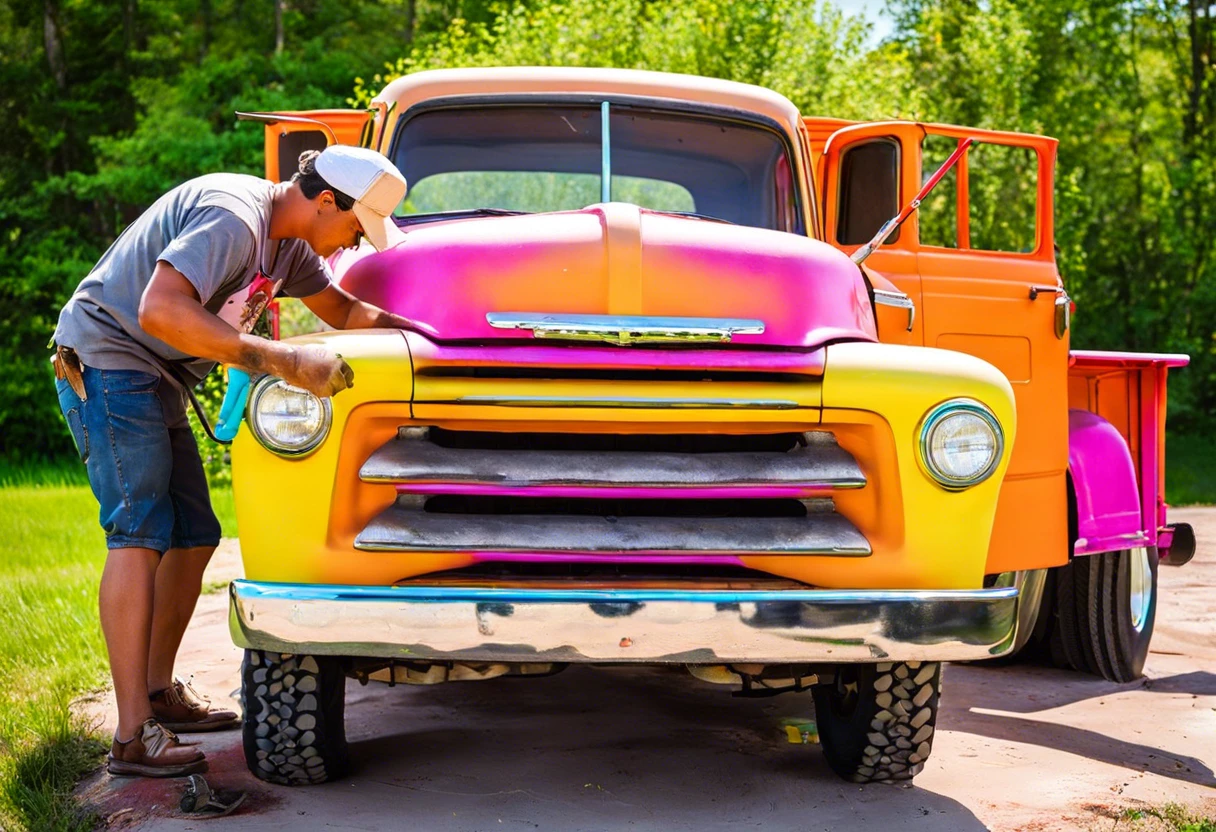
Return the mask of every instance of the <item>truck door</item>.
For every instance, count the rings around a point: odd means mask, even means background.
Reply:
[[[310,150],[321,150],[331,144],[371,146],[375,127],[381,121],[382,111],[315,110],[311,111],[254,113],[237,112],[238,119],[259,122],[265,125],[264,157],[265,161],[265,177],[273,181],[286,181],[298,171],[298,159],[301,153]]]
[[[1068,456],[1068,417],[1067,388],[1069,303],[1055,264],[1052,213],[1052,183],[1056,142],[1050,138],[924,124],[920,148],[922,176],[933,172],[966,135],[978,140],[921,206],[915,230],[924,345],[977,355],[1000,369],[1012,384],[1017,403],[1017,434],[996,517],[988,565],[988,573],[1059,565],[1069,557],[1066,476]]]
[[[888,122],[847,126],[832,133],[824,145],[821,166],[822,197],[824,224],[823,239],[850,254],[867,241],[918,192],[919,150],[922,131],[916,123]],[[923,325],[918,312],[921,305],[921,280],[918,272],[914,215],[891,235],[884,246],[865,262],[867,276],[873,289],[880,341],[886,343],[923,344]]]

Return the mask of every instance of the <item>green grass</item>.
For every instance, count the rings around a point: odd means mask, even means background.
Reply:
[[[1216,440],[1208,436],[1193,435],[1185,436],[1169,435],[1166,445],[1166,482],[1167,502],[1171,505],[1216,504]]]
[[[1144,829],[1163,830],[1170,832],[1216,832],[1216,820],[1199,816],[1180,804],[1169,803],[1159,807],[1145,808],[1127,808],[1121,814],[1118,820],[1128,822],[1130,830]]]
[[[100,762],[107,745],[96,729],[71,714],[70,703],[77,695],[108,685],[106,656],[97,617],[97,586],[105,555],[104,538],[97,521],[98,507],[87,485],[72,484],[72,469],[41,471],[6,468],[0,474],[0,520],[0,826],[7,830],[81,830],[93,828],[92,819],[82,816],[71,798],[71,790],[80,777]],[[226,534],[236,533],[230,490],[217,490],[212,498]]]

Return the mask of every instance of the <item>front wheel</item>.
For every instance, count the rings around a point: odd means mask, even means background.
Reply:
[[[346,771],[348,761],[344,724],[345,677],[339,660],[331,657],[302,656],[257,650],[246,650],[241,673],[242,701],[245,713],[243,724],[243,744],[247,766],[256,777],[269,782],[285,785],[315,784],[335,779]]]
[[[909,661],[873,664],[842,665],[837,670],[835,683],[813,687],[817,724],[822,748],[830,766],[839,776],[854,782],[909,780],[921,771],[931,752],[940,695],[941,663]]]

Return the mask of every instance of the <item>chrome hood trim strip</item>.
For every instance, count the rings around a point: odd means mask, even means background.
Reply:
[[[735,334],[764,334],[764,321],[751,319],[565,314],[527,313],[486,313],[486,321],[491,327],[499,329],[530,330],[535,338],[584,341],[600,341],[623,346],[636,343],[649,344],[702,342],[729,343]]]

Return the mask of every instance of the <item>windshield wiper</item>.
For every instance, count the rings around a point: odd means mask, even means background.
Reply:
[[[529,214],[533,212],[518,210],[502,209],[486,207],[411,214],[395,217],[397,225],[404,225],[483,216],[512,216]]]
[[[738,223],[729,220],[701,213],[669,210],[656,210],[653,212],[664,214],[697,219],[714,222],[733,225]]]

